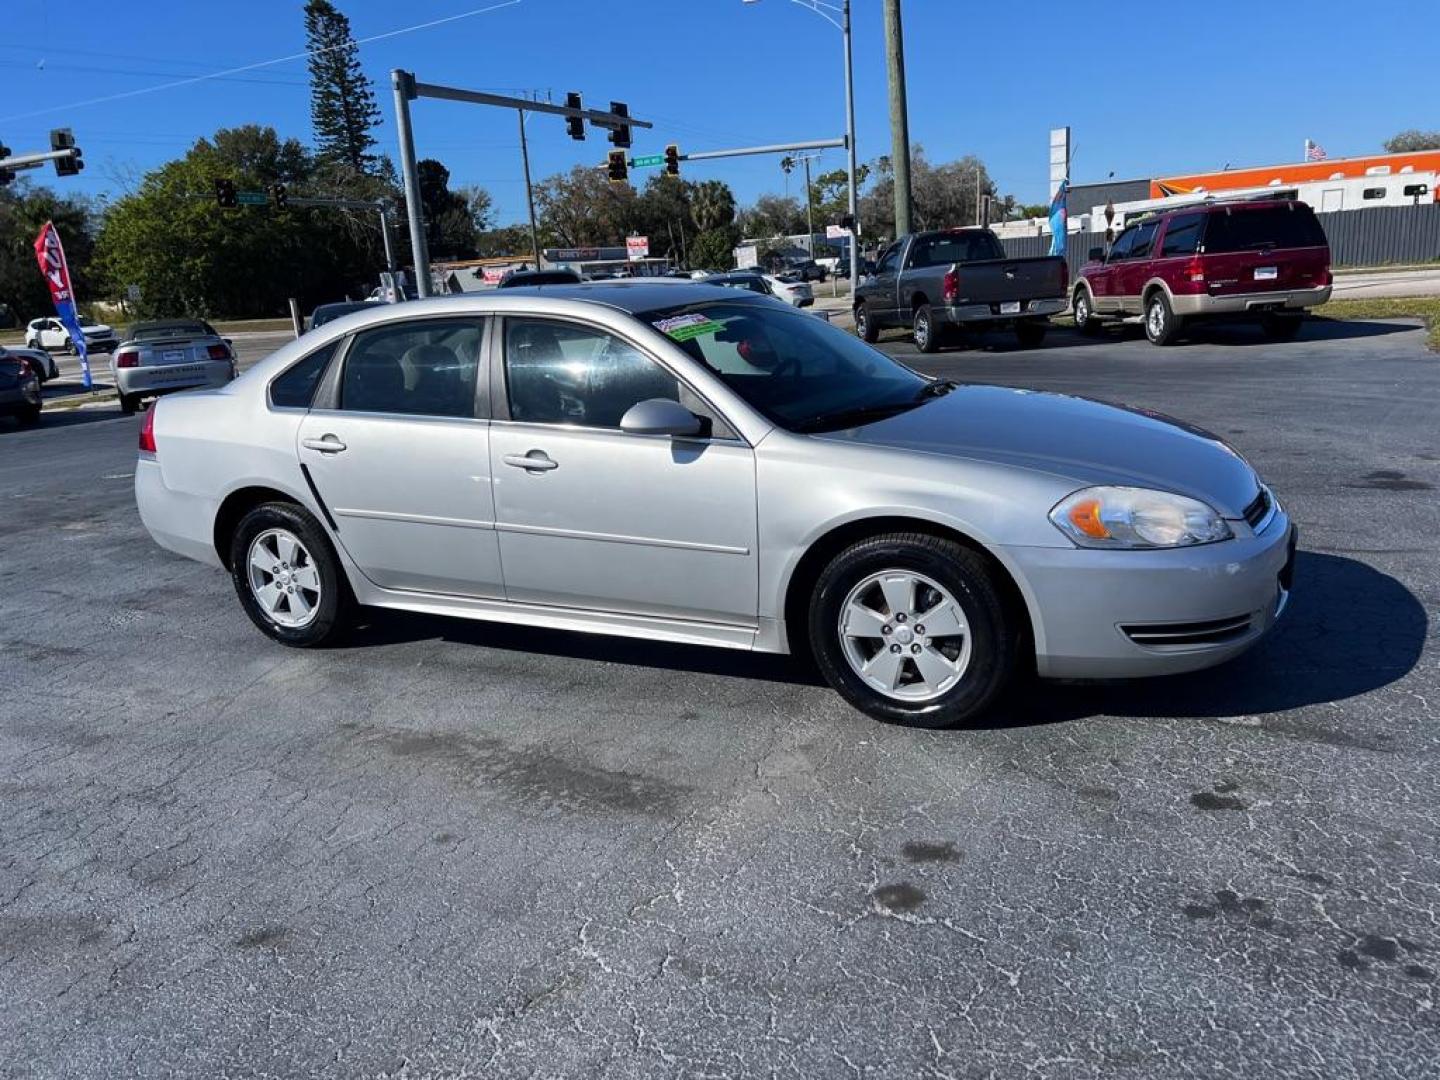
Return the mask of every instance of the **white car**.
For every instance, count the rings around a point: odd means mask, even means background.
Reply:
[[[34,349],[74,351],[69,333],[57,317],[45,317],[33,320],[26,327],[26,347]],[[111,326],[81,316],[79,320],[89,353],[113,352],[118,343],[118,336]]]
[[[808,307],[813,305],[814,301],[813,291],[810,284],[805,282],[787,282],[768,274],[762,275],[771,287],[772,294],[778,299],[797,307]]]

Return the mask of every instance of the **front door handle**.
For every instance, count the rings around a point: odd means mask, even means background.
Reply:
[[[324,453],[338,453],[346,450],[346,444],[334,435],[328,433],[320,438],[308,438],[302,439],[301,445],[306,448]]]
[[[543,450],[533,449],[524,454],[510,454],[504,455],[503,460],[505,464],[524,469],[528,472],[537,473],[558,468],[558,462],[551,460]]]

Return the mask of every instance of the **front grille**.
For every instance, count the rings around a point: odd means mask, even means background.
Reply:
[[[1268,489],[1262,485],[1253,501],[1245,507],[1242,514],[1248,525],[1253,529],[1266,517],[1270,510],[1272,503],[1272,498]]]
[[[1136,644],[1149,647],[1167,647],[1221,644],[1244,636],[1251,629],[1251,616],[1247,615],[1200,622],[1161,624],[1123,624],[1119,627],[1125,635]]]

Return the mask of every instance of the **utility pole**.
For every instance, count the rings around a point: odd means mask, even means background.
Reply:
[[[541,270],[541,265],[530,169],[528,157],[528,147],[525,128],[525,110],[517,110],[519,121],[520,141],[528,209],[530,233],[534,260],[534,269]]]
[[[900,0],[884,0],[884,15],[889,92],[889,105],[892,134],[892,163],[894,174],[894,188],[896,236],[912,232],[912,216],[910,150],[904,64],[903,39]]]
[[[807,232],[807,249],[812,262],[815,254],[814,247],[814,236],[813,203],[811,181],[810,156],[806,155],[802,158],[804,167],[806,190]]]
[[[847,124],[846,131],[850,229],[850,286],[852,302],[858,287],[860,255],[858,245],[860,226],[858,211],[857,154],[853,82],[853,66],[850,0],[844,0],[842,15],[842,33],[844,53],[845,89]]]

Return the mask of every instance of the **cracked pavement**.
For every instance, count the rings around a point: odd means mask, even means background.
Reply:
[[[0,1076],[711,1077],[1412,1077],[1440,1075],[1440,853],[1435,616],[1440,600],[1439,360],[1413,326],[1313,324],[1295,344],[1267,345],[1243,327],[1162,351],[1127,332],[1094,343],[1058,331],[1040,351],[950,351],[916,365],[955,378],[1078,392],[1174,413],[1229,438],[1272,483],[1302,529],[1296,594],[1282,626],[1255,651],[1220,670],[1142,684],[1037,687],[1015,696],[979,730],[935,733],[884,727],[858,714],[789,660],[397,615],[379,617],[346,648],[300,653],[267,642],[244,619],[224,575],[160,551],[142,532],[130,485],[137,421],[99,410],[50,418],[34,432],[0,431]]]

